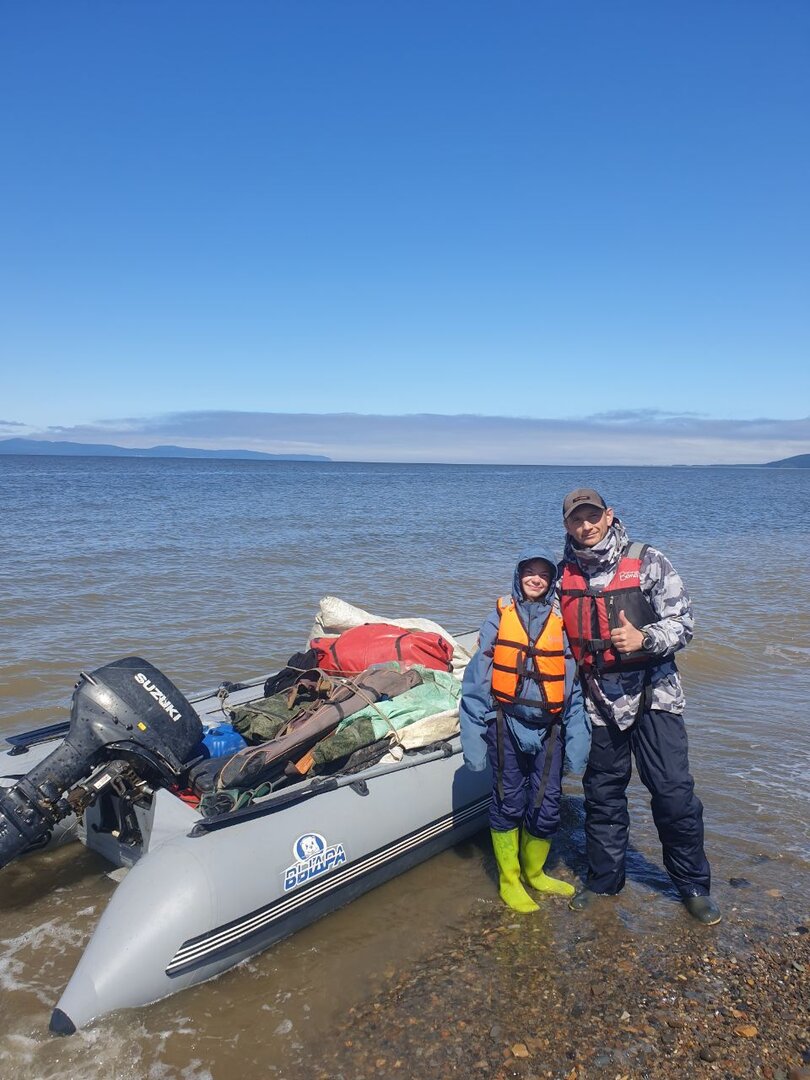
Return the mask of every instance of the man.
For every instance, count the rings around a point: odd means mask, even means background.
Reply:
[[[674,654],[692,640],[693,624],[691,602],[681,579],[663,553],[646,545],[631,543],[619,518],[595,490],[582,488],[570,492],[563,501],[563,517],[567,535],[558,588],[564,625],[575,658],[592,727],[591,749],[584,779],[588,868],[586,884],[568,904],[574,910],[585,910],[597,895],[618,893],[624,885],[629,823],[626,793],[634,755],[641,780],[651,793],[651,808],[662,846],[664,864],[690,915],[707,925],[719,922],[722,914],[710,895],[710,869],[703,848],[703,806],[695,794],[688,762],[687,739],[683,718],[684,698]]]
[[[544,873],[552,837],[559,825],[563,760],[567,751],[569,760],[585,732],[586,720],[572,660],[567,652],[554,587],[558,571],[552,554],[539,547],[522,553],[515,568],[511,594],[502,598],[481,628],[478,649],[464,673],[460,713],[461,741],[466,765],[474,771],[492,768],[491,835],[498,869],[500,898],[515,911],[529,913],[539,908],[523,883],[541,893],[572,898],[574,886]]]

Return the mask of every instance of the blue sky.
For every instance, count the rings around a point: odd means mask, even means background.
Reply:
[[[599,462],[763,461],[810,450],[810,248],[808,116],[810,97],[810,4],[737,0],[661,5],[644,2],[351,2],[46,2],[0,8],[0,118],[4,164],[0,174],[0,437],[22,435],[141,445],[165,442],[329,453],[338,459]]]

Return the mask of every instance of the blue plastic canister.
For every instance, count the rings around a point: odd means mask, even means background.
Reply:
[[[208,756],[215,758],[234,753],[246,746],[247,744],[243,737],[228,723],[224,723],[206,731],[203,738],[203,746],[208,752]]]

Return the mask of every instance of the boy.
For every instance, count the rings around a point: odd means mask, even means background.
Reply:
[[[498,868],[500,897],[513,910],[527,913],[538,909],[520,878],[539,892],[570,897],[575,893],[571,885],[543,873],[552,836],[559,826],[565,727],[577,727],[584,736],[585,716],[571,658],[567,658],[563,626],[554,591],[557,575],[554,557],[540,548],[522,553],[515,569],[511,596],[503,597],[480,629],[479,648],[464,673],[460,717],[461,737],[465,763],[474,771],[483,770],[489,761],[493,777],[490,822],[493,846]]]

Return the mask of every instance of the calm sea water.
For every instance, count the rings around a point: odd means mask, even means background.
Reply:
[[[65,708],[77,673],[126,654],[142,654],[187,691],[272,670],[303,644],[321,595],[333,594],[382,615],[431,616],[452,631],[474,629],[510,582],[515,554],[536,540],[561,551],[560,502],[567,490],[586,483],[600,489],[634,536],[663,548],[684,577],[695,602],[698,634],[683,657],[693,770],[706,808],[707,844],[723,906],[744,903],[761,918],[773,916],[764,897],[769,889],[806,908],[810,900],[810,741],[806,716],[810,684],[810,470],[488,467],[0,457],[3,629],[0,645],[0,734],[66,718]],[[69,1041],[54,1041],[45,1034],[50,1011],[113,888],[99,859],[74,846],[8,867],[0,880],[0,981],[5,999],[0,1061],[1,1076],[220,1077],[238,1050],[241,1076],[295,1075],[314,1040],[350,1002],[370,991],[388,963],[404,963],[426,945],[426,922],[438,932],[495,897],[487,859],[480,851],[447,853],[371,894],[222,979],[127,1017],[113,1017]],[[645,934],[667,933],[644,913],[645,869],[661,862],[644,792],[637,785],[632,793],[633,840],[642,861],[626,896],[627,918]],[[751,892],[732,892],[731,877],[751,880]]]

